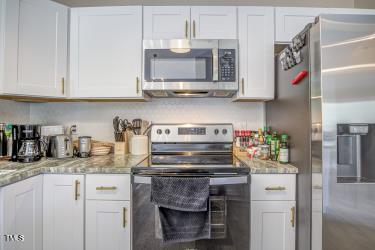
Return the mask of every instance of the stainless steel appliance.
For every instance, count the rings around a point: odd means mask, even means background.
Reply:
[[[71,137],[67,135],[54,135],[49,138],[49,143],[47,155],[48,157],[59,158],[64,158],[73,157],[73,145]]]
[[[143,40],[144,54],[143,90],[148,94],[155,97],[231,97],[238,89],[238,40]]]
[[[250,249],[250,182],[249,169],[232,156],[233,129],[231,124],[157,124],[152,126],[151,133],[151,156],[142,163],[132,169],[132,183],[133,249],[151,250],[166,249]],[[164,245],[157,232],[158,220],[154,205],[150,202],[151,176],[194,177],[210,177],[211,227],[211,238],[197,241]]]
[[[12,136],[15,136],[15,141],[12,143],[15,143],[17,150],[14,151],[16,155],[11,159],[15,158],[17,161],[26,163],[40,160],[42,155],[41,155],[40,132],[40,125],[13,125],[18,127],[17,129],[13,129],[13,134],[17,130],[17,134]]]
[[[281,62],[286,54],[282,52],[276,59],[277,70],[276,83],[276,99],[266,104],[267,124],[291,135],[293,142],[291,149],[291,162],[299,167],[298,186],[298,249],[329,250],[365,250],[374,249],[375,243],[375,153],[375,56],[375,16],[339,15],[321,15],[316,22],[297,35],[297,40],[304,40],[306,45],[294,52],[302,62],[284,71]],[[295,77],[305,71],[308,72],[307,77]]]
[[[78,139],[78,156],[84,158],[86,158],[90,156],[91,146],[91,137],[89,136],[80,136]]]

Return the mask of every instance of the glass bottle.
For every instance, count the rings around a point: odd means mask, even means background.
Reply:
[[[271,156],[271,160],[276,161],[277,161],[278,157],[279,145],[279,139],[276,131],[274,131],[271,140],[271,148],[270,152]]]
[[[280,149],[279,156],[279,162],[285,164],[289,162],[289,150],[288,135],[284,134],[282,134],[281,137]]]

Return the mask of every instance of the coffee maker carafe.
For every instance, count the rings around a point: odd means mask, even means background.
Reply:
[[[17,129],[13,128],[13,143],[16,143],[17,148],[14,152],[12,156],[12,160],[16,160],[20,162],[25,162],[25,163],[37,161],[41,159],[40,130],[40,125],[17,125]]]

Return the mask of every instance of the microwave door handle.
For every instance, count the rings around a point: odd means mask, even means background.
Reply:
[[[212,60],[213,72],[212,79],[213,81],[217,81],[219,80],[218,78],[218,74],[219,68],[218,70],[219,65],[218,48],[213,48],[212,51]]]

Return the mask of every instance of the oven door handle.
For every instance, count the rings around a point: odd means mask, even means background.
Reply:
[[[219,61],[218,52],[218,48],[213,48],[212,51],[212,63],[213,71],[212,80],[216,82],[220,79],[218,79],[219,69]]]
[[[237,176],[235,177],[216,177],[210,178],[210,186],[225,185],[248,184],[248,176]],[[151,177],[147,176],[140,176],[134,175],[133,182],[133,183],[140,184],[151,184]]]

